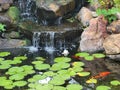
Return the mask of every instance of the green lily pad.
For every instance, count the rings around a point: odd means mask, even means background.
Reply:
[[[12,84],[4,86],[5,89],[13,89],[15,86]]]
[[[0,69],[7,69],[11,67],[11,65],[7,64],[2,64],[1,66],[0,64]]]
[[[75,66],[71,68],[70,69],[75,72],[80,72],[84,70],[82,69],[84,68]]]
[[[104,54],[100,53],[96,53],[92,55],[96,58],[104,58],[106,56]]]
[[[53,64],[51,68],[49,69],[55,71],[67,68],[71,67],[70,66],[70,64],[68,63],[62,62],[57,63]]]
[[[90,72],[80,72],[76,74],[79,76],[84,76],[82,77],[86,76],[89,76],[90,74]]]
[[[111,90],[111,87],[102,85],[101,86],[97,86],[96,90]]]
[[[24,79],[24,75],[22,74],[17,74],[10,76],[9,79],[12,80],[20,80]]]
[[[28,58],[25,56],[18,56],[13,58],[15,59],[13,60],[26,60]]]
[[[49,84],[56,85],[63,85],[65,82],[66,81],[58,77],[53,77],[53,79],[49,81]]]
[[[42,57],[36,57],[35,59],[39,61],[45,61],[46,59]]]
[[[53,60],[56,62],[70,62],[71,60],[71,58],[65,57],[58,57]]]
[[[31,63],[37,65],[38,63],[38,65],[43,63],[43,61],[34,61]]]
[[[73,62],[72,65],[75,66],[80,67],[86,65],[82,62]]]
[[[66,90],[66,88],[62,86],[54,86],[52,90]]]
[[[28,65],[24,65],[21,67],[25,70],[23,71],[29,71],[33,69],[33,66]]]
[[[11,75],[20,73],[24,71],[25,70],[21,67],[13,67],[11,68],[5,73]]]
[[[5,64],[12,64],[12,60],[5,60],[0,63],[4,65]]]
[[[76,84],[69,84],[71,85],[67,85],[66,89],[67,87],[67,90],[82,90],[83,89],[82,85]]]
[[[0,52],[0,57],[5,57],[11,54],[9,53],[11,52]]]
[[[11,80],[4,79],[6,80],[2,80],[0,83],[0,86],[7,86],[12,84],[14,82]]]
[[[75,56],[84,57],[89,56],[89,53],[85,52],[79,52],[81,53],[76,53]]]
[[[52,90],[53,86],[54,85],[48,84],[44,85],[38,84],[35,86],[35,90]]]
[[[20,87],[24,86],[28,83],[25,81],[17,81],[12,84],[14,85]]]
[[[23,62],[19,60],[13,60],[13,61],[10,63],[14,65],[15,64],[19,64]]]
[[[40,64],[38,65],[39,64],[35,65],[35,68],[38,70],[45,70],[50,68],[50,65],[48,64]]]
[[[0,81],[8,79],[4,76],[2,76],[1,78],[0,76]]]
[[[92,56],[87,56],[83,58],[86,59],[84,60],[90,61],[94,60],[94,57]]]
[[[97,79],[94,79],[92,78],[88,80],[87,79],[86,83],[97,83]]]
[[[116,86],[120,85],[120,81],[116,80],[114,80],[110,82],[110,84]]]
[[[52,71],[48,71],[43,74],[47,76],[53,76],[57,74]]]
[[[3,59],[5,58],[0,58],[0,64],[1,62],[1,61],[5,60]]]

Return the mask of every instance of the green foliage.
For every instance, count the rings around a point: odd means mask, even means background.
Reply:
[[[111,87],[103,85],[99,85],[101,86],[97,86],[96,90],[111,90]]]
[[[69,84],[71,85],[67,85],[67,90],[82,90],[83,89],[82,85],[76,84]]]
[[[116,86],[120,85],[120,81],[116,80],[114,80],[110,82],[111,85]]]
[[[0,23],[0,32],[2,32],[6,30],[5,27],[7,25]]]

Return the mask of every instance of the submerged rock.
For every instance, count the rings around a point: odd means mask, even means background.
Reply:
[[[120,34],[114,34],[109,36],[104,40],[103,45],[103,46],[105,50],[106,54],[119,54],[120,52]]]
[[[97,17],[99,18],[91,19],[90,22],[90,26],[86,28],[83,32],[81,36],[80,47],[79,47],[81,51],[91,52],[95,52],[99,51],[104,50],[103,45],[102,46],[105,37],[107,36],[106,27],[107,23],[104,17],[102,16]]]
[[[25,46],[27,46],[27,44],[25,40],[11,39],[0,39],[0,49],[14,48],[19,48]]]

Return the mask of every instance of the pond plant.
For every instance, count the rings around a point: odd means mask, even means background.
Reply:
[[[16,56],[13,58],[8,59],[7,56],[10,56],[11,53],[9,52],[0,52],[0,69],[2,70],[1,74],[0,79],[2,82],[0,82],[0,88],[4,88],[6,90],[16,90],[16,88],[20,88],[20,90],[23,88],[26,90],[81,90],[85,87],[82,84],[78,83],[69,83],[69,81],[73,78],[77,77],[82,78],[88,78],[88,77],[91,79],[86,80],[85,84],[97,84],[98,80],[98,79],[95,78],[90,78],[91,76],[91,73],[87,71],[84,71],[84,69],[85,63],[81,61],[75,61],[68,57],[56,57],[54,60],[54,64],[50,65],[47,63],[45,63],[45,59],[41,57],[37,57],[31,61],[30,61],[29,65],[26,65],[26,60],[28,63],[29,59],[27,56]],[[86,52],[79,52],[75,54],[75,56],[82,57],[82,59],[89,62],[94,60],[98,58],[104,58],[105,56],[104,54],[98,53],[94,54],[90,54]],[[96,88],[96,90],[108,90],[112,88],[112,86],[116,86],[120,85],[120,81],[116,80],[113,80],[109,82],[110,86],[104,85],[98,85]],[[88,56],[93,58],[88,59]]]

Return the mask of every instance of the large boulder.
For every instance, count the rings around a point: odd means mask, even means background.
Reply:
[[[105,50],[106,54],[119,54],[120,52],[120,34],[114,34],[109,36],[104,40],[103,45],[103,46]]]
[[[3,11],[7,10],[7,8],[8,10],[10,6],[13,2],[13,0],[0,0],[0,5],[1,3],[0,8],[0,12]]]
[[[107,22],[104,17],[105,16],[98,16],[100,17],[96,18],[90,20],[90,23],[89,27],[86,28],[83,32],[81,36],[80,46],[80,50],[82,51],[91,52],[95,52],[99,51],[104,50],[103,48],[103,44],[102,46],[105,37],[107,36],[106,28]]]
[[[69,12],[75,9],[75,0],[36,0],[37,11],[37,15],[40,22],[41,21],[43,24],[47,24],[52,22],[59,23],[59,21],[61,18],[58,19],[58,17],[62,17]]]
[[[78,14],[77,13],[76,18],[80,21],[82,21],[80,22],[84,25],[82,26],[88,26],[89,25],[89,21],[93,18],[92,13],[88,8],[84,7],[82,7]]]

